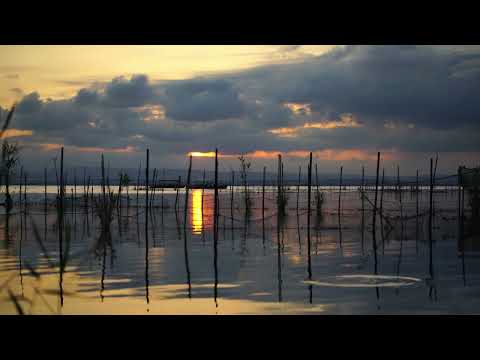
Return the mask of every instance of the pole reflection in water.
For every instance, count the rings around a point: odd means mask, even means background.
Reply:
[[[277,215],[277,260],[278,292],[278,302],[282,302],[282,264],[281,245],[281,237],[283,234],[280,228],[281,226],[279,217]]]
[[[316,313],[322,311],[329,313],[345,312],[345,303],[353,313],[375,312],[381,307],[386,311],[441,311],[451,304],[454,311],[473,312],[475,304],[463,303],[462,260],[468,266],[473,287],[476,259],[467,256],[461,232],[463,202],[468,203],[469,196],[464,197],[462,189],[445,203],[435,191],[431,195],[436,202],[438,216],[434,216],[432,207],[431,231],[427,228],[429,199],[428,187],[419,194],[405,195],[406,184],[402,185],[402,210],[393,198],[399,194],[389,190],[378,162],[373,186],[363,193],[365,203],[372,201],[365,209],[365,261],[362,261],[361,226],[361,200],[353,186],[342,190],[340,219],[344,251],[340,251],[337,207],[338,184],[325,190],[326,209],[322,218],[317,217],[313,207],[307,214],[308,192],[300,187],[298,215],[294,204],[283,218],[275,209],[275,187],[253,189],[255,205],[249,227],[244,226],[243,206],[236,204],[237,188],[225,190],[220,201],[220,214],[232,236],[247,243],[249,252],[231,251],[230,234],[222,241],[219,217],[214,215],[214,190],[190,189],[187,205],[187,236],[184,244],[184,190],[180,189],[180,238],[176,239],[175,216],[172,205],[165,213],[165,227],[154,230],[161,240],[152,235],[153,226],[160,226],[160,209],[145,207],[144,189],[139,200],[140,211],[129,210],[130,228],[122,227],[122,241],[116,241],[114,256],[106,243],[100,244],[98,258],[86,252],[97,238],[101,223],[96,215],[94,223],[90,224],[90,205],[85,206],[80,193],[72,197],[78,209],[65,202],[62,243],[58,239],[58,212],[55,201],[61,186],[52,184],[47,190],[48,200],[45,211],[44,188],[27,184],[27,199],[40,201],[28,204],[25,214],[23,191],[20,211],[7,215],[1,234],[11,246],[2,250],[0,284],[12,273],[12,291],[24,302],[29,301],[36,287],[48,295],[47,300],[56,312],[56,300],[64,287],[65,305],[61,313],[137,313],[142,312],[204,314],[218,311],[224,313]],[[52,270],[45,251],[36,243],[33,221],[26,222],[25,216],[33,216],[36,223],[44,225],[42,239],[55,265]],[[191,273],[192,301],[187,298],[187,279],[183,257],[186,248]],[[42,282],[36,282],[29,272],[31,263],[42,276]],[[428,230],[431,232],[433,272],[429,274],[430,262]],[[165,246],[165,252],[153,251],[151,263],[149,244]],[[173,204],[175,189],[166,192],[165,204]],[[49,310],[38,301],[32,311],[42,313]],[[2,310],[15,310],[3,295]],[[95,186],[96,203],[101,204],[101,186]],[[63,283],[59,284],[59,256],[63,263]],[[396,217],[396,230],[387,226],[389,216]],[[68,261],[69,238],[76,257]],[[193,297],[194,273],[198,276],[197,295]],[[420,280],[411,282],[402,278],[402,272]],[[384,211],[382,216],[381,182],[384,186]],[[430,302],[429,290],[433,301],[441,291],[441,303]],[[444,208],[453,214],[444,218],[439,211]],[[145,162],[142,166],[142,187],[145,180]],[[458,231],[458,239],[449,238],[454,230]],[[112,230],[123,221],[117,222],[114,214]],[[107,263],[114,260],[116,266],[110,270]],[[307,171],[303,171],[303,181],[307,184]],[[201,234],[205,234],[206,244],[202,246]],[[422,240],[422,219],[426,234]],[[21,280],[26,291],[22,298]],[[149,187],[148,204],[153,195]],[[402,299],[395,299],[395,289]],[[454,224],[453,213],[458,219],[458,224]],[[75,230],[75,222],[76,216],[80,216]],[[15,195],[17,209],[18,186]],[[306,227],[308,214],[311,223]],[[127,218],[125,209],[121,218]],[[310,239],[310,252],[306,251]],[[24,190],[24,176],[21,183]]]

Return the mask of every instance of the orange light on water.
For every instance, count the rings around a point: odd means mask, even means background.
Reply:
[[[192,211],[191,215],[192,227],[193,234],[201,234],[203,229],[203,224],[202,201],[202,190],[194,189],[192,192],[192,206],[191,211]]]

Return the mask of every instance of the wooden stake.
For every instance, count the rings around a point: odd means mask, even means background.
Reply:
[[[215,165],[214,188],[214,271],[215,275],[214,296],[214,300],[217,308],[218,307],[217,298],[218,276],[218,269],[217,260],[218,252],[217,254],[218,238],[218,229],[217,225],[218,218],[217,220],[218,214],[218,149],[215,149]]]
[[[45,215],[47,212],[47,168],[44,168],[44,207]]]
[[[60,297],[61,305],[63,308],[63,271],[64,267],[63,258],[63,224],[64,218],[63,220],[64,208],[64,180],[63,176],[64,158],[64,149],[62,146],[61,150],[60,173],[60,188],[59,195],[60,193],[59,206],[59,217],[58,221],[59,227],[59,247],[60,269]]]
[[[338,206],[338,213],[340,216],[341,208],[341,198],[342,184],[343,166],[341,166],[340,169],[340,174],[339,189]]]
[[[149,150],[147,147],[146,152],[146,159],[145,182],[145,273],[146,293],[146,297],[147,305],[149,302],[149,276],[148,278],[149,273],[148,269],[149,261],[149,248],[148,229],[149,207]]]
[[[433,160],[431,157],[430,162],[430,179],[429,200],[429,232],[428,230],[429,238],[429,267],[430,275],[433,276],[433,268],[432,241],[433,243],[432,237],[433,205],[433,185],[434,187],[433,180]]]
[[[298,216],[299,208],[299,194],[300,190],[301,176],[301,166],[299,166],[299,173],[298,178],[297,191],[296,206],[296,210]]]
[[[189,265],[188,254],[187,231],[187,224],[188,208],[189,192],[191,172],[192,162],[192,154],[189,157],[189,165],[185,190],[184,214],[183,230],[184,236],[184,252],[186,268],[188,285],[188,295],[191,299],[191,285]]]
[[[235,174],[233,170],[232,171],[232,177],[231,192],[230,201],[231,219],[233,225],[233,213],[234,195],[234,190],[235,178]],[[203,214],[203,211],[202,212]]]
[[[376,223],[377,201],[378,188],[379,178],[379,174],[380,156],[380,152],[378,152],[377,157],[376,181],[375,188],[375,195],[374,199],[373,216],[372,232],[373,238],[373,245],[375,264],[375,274],[377,274],[377,254],[376,233]]]
[[[136,201],[137,215],[137,219],[138,221],[139,209],[139,193],[140,181],[141,165],[141,161],[138,170],[137,178],[136,191]]]
[[[311,264],[311,243],[310,228],[311,206],[311,191],[312,169],[312,152],[310,152],[308,170],[308,178],[307,201],[307,241],[308,249],[307,247],[308,255],[308,275],[310,281],[312,277]]]
[[[416,194],[416,249],[418,252],[418,246],[419,226],[419,187],[418,168],[416,171],[416,184],[415,188]]]
[[[282,165],[281,154],[278,154],[278,158],[277,185],[277,210],[278,214],[280,214],[282,210],[281,209],[282,196],[281,191],[281,169]]]

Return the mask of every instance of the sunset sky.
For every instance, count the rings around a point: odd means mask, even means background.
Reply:
[[[16,102],[17,108],[8,136],[10,141],[18,141],[22,147],[22,163],[39,169],[48,166],[60,147],[65,145],[66,161],[70,166],[96,166],[103,151],[112,166],[136,168],[145,155],[145,148],[150,147],[153,167],[184,169],[188,152],[195,154],[194,169],[212,168],[211,153],[217,146],[221,154],[221,169],[238,168],[237,156],[244,152],[251,158],[253,170],[259,170],[266,164],[273,172],[276,155],[280,152],[286,156],[286,171],[297,171],[298,165],[306,165],[309,150],[313,152],[322,172],[335,172],[341,164],[348,173],[360,173],[362,164],[367,167],[367,173],[373,174],[376,152],[381,150],[387,171],[392,171],[398,163],[405,174],[413,175],[417,168],[427,172],[430,157],[439,154],[439,173],[452,173],[460,165],[480,165],[480,100],[480,46],[368,46],[296,45],[274,46],[0,46],[0,112],[3,120],[8,109]]]

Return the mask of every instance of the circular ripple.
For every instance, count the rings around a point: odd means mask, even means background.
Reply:
[[[322,280],[307,280],[302,282],[309,285],[328,287],[359,288],[376,287],[398,287],[411,286],[417,284],[423,280],[412,277],[397,276],[378,275],[342,275],[333,277],[325,278]]]

